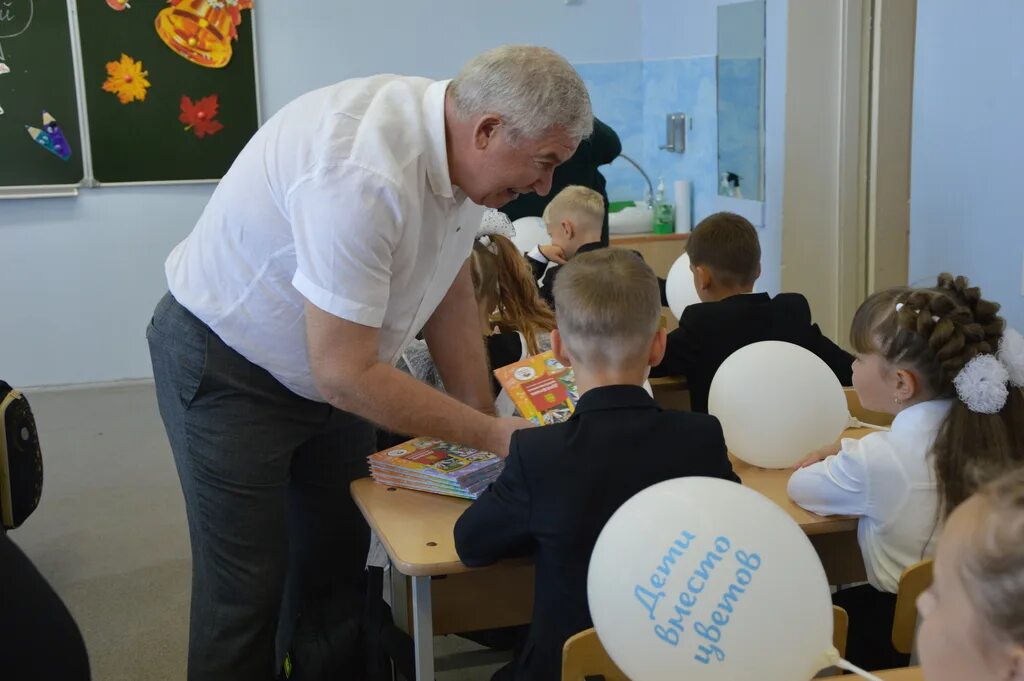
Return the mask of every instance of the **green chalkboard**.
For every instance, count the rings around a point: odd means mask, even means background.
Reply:
[[[42,185],[77,185],[83,179],[83,158],[69,16],[66,0],[0,0],[0,108],[3,112],[0,116],[0,187],[20,187]],[[61,135],[46,135],[51,141],[50,149],[34,140],[26,126],[43,131],[43,111],[54,117]]]
[[[120,0],[77,0],[85,96],[94,178],[101,183],[207,180],[221,178],[258,126],[258,116],[252,15],[244,0],[129,0],[124,8]],[[224,60],[230,43],[230,58],[223,67],[213,68],[198,64],[173,50],[158,31],[158,23],[166,29],[164,35],[199,61],[212,53]],[[215,94],[218,110],[195,110],[191,106]],[[195,126],[178,120],[184,111],[191,111]],[[137,65],[126,70],[123,55]],[[188,97],[191,105],[183,110],[182,97]],[[224,20],[233,13],[239,24]],[[108,63],[118,64],[111,76]],[[233,27],[238,39],[228,38]],[[102,89],[108,81],[113,92]]]

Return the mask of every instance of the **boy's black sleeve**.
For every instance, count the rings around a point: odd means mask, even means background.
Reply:
[[[454,533],[456,551],[464,564],[470,567],[482,567],[507,558],[528,554],[534,549],[534,542],[529,530],[530,499],[521,458],[517,451],[517,438],[513,435],[510,453],[500,477],[462,514],[456,523]]]
[[[727,446],[724,439],[724,433],[720,421],[715,416],[709,416],[715,424],[710,434],[710,444],[707,451],[713,457],[710,462],[712,468],[709,472],[710,476],[717,477],[741,484],[741,479],[734,471],[731,460],[729,459]]]
[[[524,258],[531,269],[532,275],[535,281],[539,281],[543,275],[549,264],[548,262],[541,262],[524,254]]]
[[[531,269],[532,276],[537,283],[539,294],[552,310],[554,310],[553,287],[555,278],[559,265],[556,264],[552,265],[548,262],[542,263],[524,254],[524,258]],[[541,285],[542,276],[545,282]]]
[[[667,297],[667,281],[663,278],[659,277],[657,278],[661,299],[661,303],[663,307],[669,307],[669,303]]]
[[[668,334],[665,355],[661,363],[651,369],[650,377],[657,377],[686,375],[690,373],[696,362],[697,350],[693,341],[692,323],[685,310],[680,320],[679,327]]]
[[[813,344],[810,349],[828,365],[843,386],[848,387],[852,385],[852,363],[855,358],[824,335],[816,324],[812,324],[811,334]]]

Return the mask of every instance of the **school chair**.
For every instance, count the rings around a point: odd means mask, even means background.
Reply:
[[[615,665],[603,647],[594,628],[589,628],[569,638],[564,645],[561,681],[584,681],[590,678],[599,677],[606,681],[629,681],[628,677]],[[841,656],[845,656],[849,620],[847,612],[841,607],[833,606],[833,645]]]
[[[833,645],[841,657],[845,657],[848,633],[849,617],[847,612],[842,608],[838,606],[833,606]],[[844,673],[837,667],[830,667],[818,674],[815,678],[837,676]]]
[[[892,632],[892,644],[899,653],[908,654],[912,652],[917,622],[916,602],[919,595],[931,586],[933,575],[933,562],[931,558],[917,563],[907,568],[902,574],[899,581]]]
[[[606,681],[629,681],[628,677],[615,665],[603,647],[594,629],[590,628],[579,633],[568,639],[564,645],[561,681],[583,681],[591,677],[601,677]]]
[[[841,657],[845,657],[846,651],[849,622],[849,617],[847,612],[844,608],[837,606],[833,606],[833,645],[836,649]]]
[[[890,426],[894,418],[893,415],[868,410],[863,407],[855,390],[851,386],[844,389],[846,397],[849,411],[852,416],[862,422],[868,424],[887,427]]]

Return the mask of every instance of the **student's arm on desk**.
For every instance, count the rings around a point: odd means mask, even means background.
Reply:
[[[869,473],[863,440],[844,439],[839,454],[830,456],[819,462],[795,471],[789,480],[787,490],[790,497],[796,504],[812,512],[824,515],[869,515],[868,480]]]
[[[533,550],[533,541],[529,529],[530,501],[521,456],[517,451],[517,438],[513,437],[510,455],[500,476],[459,518],[454,529],[456,551],[464,564],[470,567],[482,567],[504,559],[527,554]]]
[[[692,341],[693,335],[690,329],[690,321],[684,312],[679,321],[679,327],[668,334],[667,338],[665,355],[661,363],[651,369],[650,377],[684,376],[689,374],[695,361],[696,349]]]
[[[724,439],[724,432],[718,419],[714,416],[701,414],[700,417],[713,421],[714,427],[705,449],[708,453],[711,463],[711,470],[707,473],[708,477],[716,477],[742,484],[742,480],[736,473],[729,458],[727,446]]]
[[[855,358],[824,335],[816,324],[812,324],[813,344],[812,351],[826,363],[844,386],[852,386],[852,364]]]

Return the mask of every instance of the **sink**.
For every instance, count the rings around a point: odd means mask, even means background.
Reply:
[[[654,212],[652,207],[634,204],[609,214],[609,232],[613,234],[624,234],[647,233],[651,232],[653,228]]]

